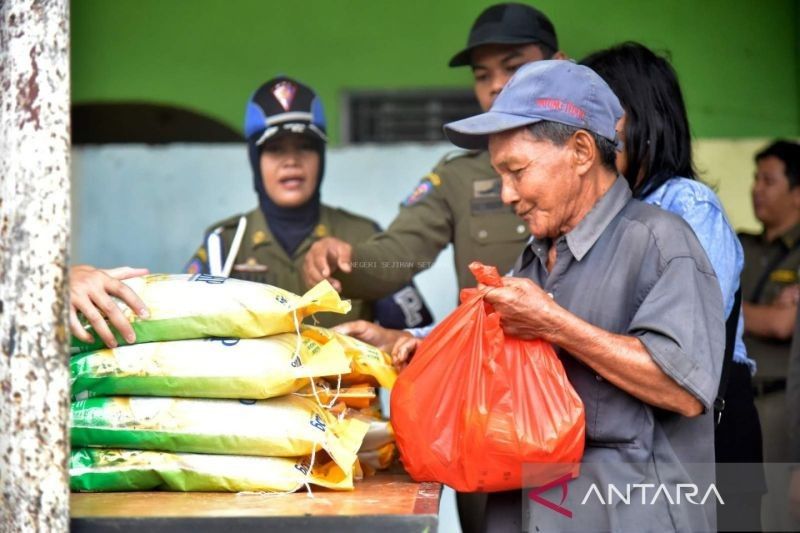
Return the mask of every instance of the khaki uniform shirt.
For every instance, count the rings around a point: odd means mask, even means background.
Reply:
[[[488,151],[476,151],[444,157],[401,205],[400,212],[387,230],[354,247],[353,254],[354,269],[351,275],[337,275],[343,282],[343,294],[351,296],[375,298],[389,293],[410,282],[415,274],[430,267],[440,252],[451,242],[454,246],[454,259],[459,289],[476,285],[468,266],[474,260],[497,266],[501,273],[508,272],[527,241],[529,234],[527,227],[500,198],[501,184],[500,178],[491,167]]]
[[[378,231],[375,221],[341,210],[322,205],[319,222],[315,229],[298,247],[290,257],[272,234],[261,211],[257,208],[246,214],[247,226],[229,277],[270,284],[300,295],[307,290],[302,278],[302,268],[305,255],[315,241],[326,236],[334,236],[349,242],[363,241]],[[327,327],[347,321],[360,319],[373,320],[373,315],[371,303],[360,300],[351,300],[353,310],[347,315],[324,313],[315,316],[320,325]],[[224,263],[224,256],[230,248],[240,219],[239,214],[216,224],[207,230],[206,235],[219,231]],[[189,262],[187,270],[191,272],[208,272],[208,251],[205,241]]]
[[[740,233],[745,259],[741,278],[742,296],[743,301],[758,304],[771,304],[784,288],[798,283],[798,270],[800,266],[800,223],[781,236],[769,243],[763,235]],[[773,379],[786,377],[789,351],[791,342],[745,334],[744,338],[748,355],[756,361],[758,371],[756,379]],[[767,275],[761,289],[757,294],[757,286],[764,275]]]

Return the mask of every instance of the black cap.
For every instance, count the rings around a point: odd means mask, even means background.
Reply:
[[[475,21],[470,31],[466,48],[455,55],[449,62],[450,67],[471,65],[471,51],[479,46],[489,44],[513,44],[540,43],[558,51],[558,42],[553,24],[542,12],[528,5],[517,3],[503,3],[491,6],[484,10]]]

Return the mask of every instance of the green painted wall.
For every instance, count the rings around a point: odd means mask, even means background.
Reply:
[[[464,44],[469,26],[483,7],[495,2],[479,0],[71,0],[73,95],[74,102],[133,100],[182,105],[216,117],[240,130],[245,99],[260,83],[278,72],[294,76],[318,89],[326,105],[333,139],[338,138],[340,97],[345,89],[470,86],[468,69],[448,69],[445,62]],[[795,0],[586,0],[540,0],[535,4],[553,19],[564,50],[573,57],[625,40],[637,40],[670,54],[683,85],[694,132],[698,137],[761,137],[800,135],[800,6]]]

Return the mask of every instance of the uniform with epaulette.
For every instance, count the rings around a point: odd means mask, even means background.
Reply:
[[[333,236],[351,243],[363,241],[378,232],[379,228],[374,221],[342,210],[323,205],[320,212],[320,220],[313,232],[299,246],[291,256],[274,240],[261,209],[255,209],[244,215],[229,218],[207,229],[203,243],[189,262],[187,269],[192,272],[211,273],[224,273],[226,263],[230,263],[230,277],[275,285],[296,294],[302,294],[306,290],[302,277],[302,264],[306,253],[315,240],[327,236]],[[399,300],[403,314],[408,314],[407,327],[426,324],[429,315],[424,303],[416,291],[409,286],[393,295],[395,301]],[[320,324],[327,327],[348,320],[364,319],[372,321],[375,317],[375,311],[371,301],[352,299],[352,311],[345,317],[328,313],[315,316]],[[240,247],[235,252],[234,258],[230,258],[231,250],[242,219],[244,220]],[[209,250],[221,250],[211,254]]]
[[[745,263],[741,278],[742,294],[743,301],[755,304],[768,305],[773,303],[783,289],[800,283],[798,272],[800,268],[800,224],[791,228],[782,235],[772,241],[768,241],[764,234],[739,233],[739,237],[744,250]],[[748,354],[756,360],[759,379],[785,381],[790,344],[791,340],[768,339],[745,334]]]
[[[764,438],[763,447],[765,462],[780,462],[789,460],[788,440],[786,430],[786,387],[789,357],[792,340],[761,337],[753,334],[745,334],[743,338],[746,346],[748,355],[756,361],[757,372],[753,379],[756,397],[755,402],[758,409]],[[751,234],[743,233],[739,235],[745,253],[745,263],[741,278],[742,299],[753,304],[767,305],[772,304],[783,289],[800,283],[798,272],[800,268],[800,223],[770,242],[764,234]]]
[[[217,223],[206,231],[203,243],[187,265],[186,270],[236,278],[270,284],[297,294],[303,294],[307,289],[302,278],[302,264],[307,251],[315,241],[331,235],[354,245],[366,240],[381,230],[373,220],[321,204],[319,197],[319,188],[323,173],[326,137],[324,115],[320,101],[311,89],[289,78],[281,77],[269,81],[260,87],[249,100],[246,113],[245,128],[255,189],[259,197],[259,207],[243,215],[238,215]],[[267,195],[261,168],[262,151],[267,144],[274,151],[280,135],[300,135],[313,141],[313,148],[319,154],[319,170],[313,196],[300,206],[288,207]],[[413,285],[405,284],[388,296],[350,301],[353,309],[346,316],[324,313],[315,317],[322,326],[330,326],[346,321],[359,319],[376,320],[386,327],[397,328],[422,326],[432,323],[432,318],[423,299]]]
[[[476,284],[468,266],[473,260],[496,266],[502,274],[508,272],[530,236],[527,226],[501,200],[501,180],[491,165],[488,151],[473,151],[450,154],[443,158],[403,202],[398,215],[386,231],[353,248],[352,259],[355,266],[351,274],[335,273],[343,286],[343,295],[362,297],[376,297],[409,282],[415,274],[430,267],[440,252],[449,244],[453,245],[455,267],[459,290]],[[449,60],[449,67],[479,66],[473,63],[473,51],[486,46],[539,45],[540,57],[550,57],[560,49],[554,26],[545,14],[529,5],[512,2],[493,5],[482,11],[471,27],[466,46]],[[502,64],[505,69],[518,65],[510,59]]]
[[[451,242],[454,246],[454,259],[459,289],[474,286],[475,280],[468,268],[469,263],[475,260],[498,267],[501,272],[509,271],[530,235],[526,226],[500,198],[501,180],[491,166],[488,152],[483,151],[451,153],[442,159],[430,174],[424,177],[410,195],[402,202],[399,213],[387,230],[353,247],[353,273],[349,275],[336,273],[343,283],[345,295],[374,298],[410,282],[415,274],[429,267],[439,254]]]

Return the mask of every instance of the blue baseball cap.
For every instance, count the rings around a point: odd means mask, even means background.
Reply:
[[[606,82],[590,68],[564,60],[543,60],[529,63],[521,67],[507,83],[495,100],[489,111],[469,118],[449,123],[444,126],[445,133],[449,140],[459,147],[470,149],[487,149],[489,135],[545,121],[556,122],[590,131],[611,141],[620,148],[620,143],[614,128],[623,114],[623,109],[618,99]]]

